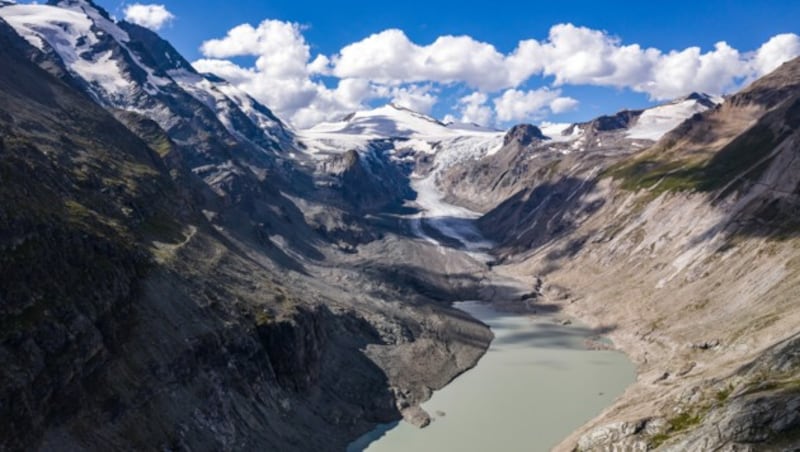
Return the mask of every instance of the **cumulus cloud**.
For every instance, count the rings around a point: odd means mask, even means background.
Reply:
[[[307,74],[307,63],[310,57],[309,48],[302,34],[302,29],[299,24],[273,20],[265,20],[256,29],[248,24],[238,26],[230,30],[225,38],[206,41],[201,48],[202,53],[207,57],[216,58],[224,58],[240,56],[257,56],[255,67],[262,73],[270,77],[281,78],[301,77]]]
[[[561,114],[578,108],[578,100],[561,94],[572,85],[605,86],[645,93],[651,100],[666,100],[697,91],[722,95],[774,69],[783,62],[800,54],[800,36],[793,33],[777,35],[754,50],[740,51],[721,41],[706,51],[698,47],[669,50],[643,47],[635,43],[626,43],[605,31],[567,24],[554,25],[544,40],[524,39],[509,53],[499,52],[494,45],[466,36],[442,36],[427,44],[414,43],[401,29],[388,29],[345,46],[333,55],[312,55],[300,24],[267,19],[256,26],[245,24],[233,28],[223,37],[207,41],[200,47],[205,58],[193,63],[198,70],[216,73],[242,88],[297,126],[302,127],[358,109],[375,99],[384,99],[428,114],[441,100],[440,91],[449,87],[469,88],[473,93],[454,101],[448,109],[462,121],[488,125],[499,122],[541,119],[550,114]],[[228,59],[244,56],[256,58],[254,64],[244,67]]]
[[[406,87],[393,87],[390,89],[391,101],[397,105],[425,114],[429,114],[438,101],[438,97],[432,92],[433,88],[431,85],[413,85]],[[382,89],[378,88],[376,93],[381,94]]]
[[[484,126],[491,125],[494,121],[494,113],[492,109],[488,104],[489,98],[485,93],[475,92],[471,94],[463,97],[458,102],[459,105],[458,109],[461,114],[460,121],[466,123],[472,123]]]
[[[369,80],[353,77],[340,79],[334,89],[312,79],[312,75],[326,73],[329,63],[327,56],[319,55],[311,61],[310,47],[303,36],[303,28],[300,24],[275,20],[265,20],[255,27],[249,24],[240,25],[230,30],[223,38],[206,41],[200,49],[206,58],[193,62],[198,71],[215,73],[243,89],[298,127],[306,127],[363,107],[363,101],[371,97],[374,91]],[[255,56],[255,63],[250,67],[243,67],[224,58]]]
[[[753,76],[758,77],[766,74],[774,70],[784,62],[800,55],[800,36],[794,34],[788,33],[774,36],[760,47],[755,53],[752,63],[751,71]]]
[[[546,116],[548,112],[559,113],[575,108],[578,102],[574,99],[560,96],[560,90],[553,90],[545,88],[534,90],[524,91],[513,89],[507,90],[499,97],[494,100],[496,114],[498,119],[505,122],[512,121],[539,120]]]
[[[652,48],[643,48],[637,44],[623,44],[620,39],[604,31],[567,24],[558,24],[551,28],[546,40],[538,41],[534,39],[521,40],[512,53],[502,54],[491,44],[477,41],[467,36],[441,36],[428,46],[413,43],[401,30],[394,29],[375,34],[345,47],[330,60],[332,74],[342,77],[356,76],[385,83],[399,83],[429,81],[441,83],[463,83],[484,93],[518,87],[534,76],[554,77],[554,86],[575,85],[590,85],[626,88],[645,93],[655,100],[671,99],[697,90],[719,95],[737,86],[743,80],[762,75],[788,59],[800,55],[800,37],[794,33],[775,36],[757,51],[743,54],[724,42],[717,43],[712,50],[704,52],[698,47],[668,51]]]
[[[507,74],[494,70],[503,67],[504,57],[490,44],[479,42],[467,36],[441,36],[428,46],[420,46],[410,41],[402,30],[391,29],[370,36],[363,40],[344,47],[332,60],[332,73],[339,77],[356,77],[367,78],[383,83],[396,83],[430,81],[445,83],[462,82],[474,87],[486,90],[493,90],[501,88],[509,83]]]
[[[577,109],[580,101],[570,97],[558,97],[552,101],[549,105],[549,109],[555,114],[559,114],[568,112]]]
[[[126,6],[124,10],[125,20],[132,23],[157,31],[176,18],[164,5],[158,4],[144,4],[136,3]]]

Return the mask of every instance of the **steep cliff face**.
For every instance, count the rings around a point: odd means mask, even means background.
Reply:
[[[101,108],[29,62],[22,51],[25,47],[5,23],[0,22],[0,59],[4,68],[0,77],[0,129],[2,133],[0,226],[2,239],[0,263],[3,334],[2,412],[4,448],[24,448],[41,435],[47,425],[85,409],[95,379],[123,343],[131,324],[130,316],[138,294],[140,281],[153,265],[148,253],[136,247],[137,239],[155,217],[172,207],[163,195],[172,185],[158,156]]]

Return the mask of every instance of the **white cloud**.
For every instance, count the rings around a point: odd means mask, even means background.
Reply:
[[[203,43],[201,50],[205,56],[215,58],[226,58],[240,56],[254,56],[258,57],[255,65],[259,72],[274,78],[283,78],[302,77],[308,73],[307,64],[310,57],[309,48],[302,34],[302,29],[299,24],[272,20],[264,20],[256,29],[248,24],[240,25],[230,30],[225,38],[209,40]]]
[[[126,6],[124,10],[125,20],[132,23],[157,31],[167,24],[172,21],[175,17],[164,5],[156,4],[144,4],[137,3]]]
[[[724,42],[716,43],[714,50],[703,54],[698,47],[691,47],[679,52],[672,52],[659,58],[652,69],[652,75],[644,82],[633,86],[635,90],[645,92],[655,99],[668,99],[677,97],[693,91],[721,94],[735,87],[738,79],[746,75],[748,64],[741,56],[737,50],[732,48]]]
[[[555,99],[550,103],[549,107],[552,112],[556,114],[559,114],[575,110],[579,106],[579,101],[573,98],[569,97],[560,97]]]
[[[468,123],[472,123],[484,126],[488,126],[494,123],[494,113],[491,107],[487,104],[489,100],[488,96],[484,93],[479,92],[475,92],[459,99],[459,105],[458,109],[461,114],[460,122]]]
[[[696,91],[722,95],[773,69],[783,62],[800,54],[800,36],[793,34],[776,35],[756,50],[741,52],[722,41],[706,52],[698,47],[666,51],[625,43],[607,32],[568,24],[552,26],[546,39],[522,39],[511,53],[503,54],[491,44],[465,36],[442,36],[427,44],[414,43],[402,30],[388,29],[345,46],[334,55],[312,55],[300,24],[266,19],[257,26],[244,24],[231,29],[223,38],[206,41],[201,49],[206,58],[193,63],[199,70],[217,73],[251,94],[298,127],[308,126],[320,120],[331,119],[362,107],[372,99],[385,99],[422,112],[430,112],[440,100],[440,92],[450,86],[470,87],[475,92],[458,100],[450,109],[462,121],[488,125],[496,120],[501,122],[538,119],[576,109],[579,101],[560,94],[569,85],[592,85],[628,89],[646,94],[653,100],[671,99]],[[241,56],[255,57],[255,64],[244,68],[226,59]]]
[[[782,64],[782,63],[800,55],[800,36],[794,34],[788,33],[774,36],[760,47],[754,54],[752,71],[753,75],[757,77],[767,74]]]
[[[794,34],[777,35],[755,52],[743,54],[721,41],[711,50],[703,53],[699,47],[665,52],[654,48],[643,48],[637,44],[623,44],[620,39],[603,31],[567,24],[559,24],[552,27],[546,40],[522,39],[514,51],[506,55],[499,52],[491,44],[477,41],[467,36],[441,36],[428,46],[414,43],[400,30],[394,29],[375,34],[345,47],[329,60],[333,74],[342,77],[354,76],[391,84],[414,82],[462,83],[484,92],[489,92],[518,87],[534,76],[552,76],[555,86],[572,85],[591,85],[627,88],[646,93],[654,100],[669,99],[697,91],[721,94],[739,85],[743,80],[764,74],[784,61],[800,54],[800,37]]]
[[[320,54],[307,66],[308,72],[312,74],[329,75],[330,73],[330,61],[328,57]]]
[[[201,59],[192,63],[195,69],[202,73],[212,73],[219,76],[236,85],[243,84],[247,82],[256,76],[256,72],[252,69],[243,68],[230,61],[217,59]]]
[[[577,106],[577,100],[567,97],[560,97],[560,90],[551,90],[547,88],[541,88],[536,90],[524,91],[513,89],[506,90],[502,95],[494,100],[496,114],[498,119],[505,122],[512,121],[539,120],[546,116],[548,112],[561,113]]]
[[[466,36],[441,36],[428,46],[420,46],[410,41],[402,30],[391,29],[370,36],[361,41],[345,46],[332,60],[334,75],[341,77],[356,77],[367,78],[382,83],[393,84],[411,82],[431,81],[443,83],[463,82],[473,87],[489,90],[495,90],[508,85],[508,74],[502,71],[504,58],[491,44],[483,43]]]
[[[328,69],[329,59],[321,54],[310,62],[310,48],[303,35],[303,27],[296,23],[273,20],[265,20],[255,27],[249,24],[240,25],[230,30],[224,38],[206,41],[200,49],[207,58],[192,63],[200,72],[212,72],[226,79],[244,90],[298,127],[305,127],[363,107],[362,102],[371,96],[373,90],[369,80],[352,77],[339,80],[337,87],[332,89],[312,79],[312,75],[325,73]],[[224,59],[239,56],[256,56],[255,65],[246,68]]]
[[[434,106],[438,101],[438,97],[432,93],[433,86],[427,85],[412,85],[407,87],[391,87],[391,94],[392,102],[400,106],[425,114],[429,114]]]

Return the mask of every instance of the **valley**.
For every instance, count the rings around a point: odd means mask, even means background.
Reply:
[[[725,98],[694,92],[643,110],[625,110],[577,123],[517,124],[507,130],[439,120],[393,102],[300,130],[235,85],[215,74],[200,73],[172,45],[150,29],[114,17],[90,0],[49,0],[46,5],[0,1],[0,397],[0,450],[408,450],[479,450],[513,436],[506,450],[786,450],[800,443],[800,358],[798,292],[800,281],[800,59],[795,58]]]
[[[545,450],[553,447],[570,432],[599,413],[621,394],[633,380],[634,366],[620,353],[602,348],[614,348],[602,342],[604,331],[573,325],[573,320],[560,317],[529,294],[537,292],[536,284],[522,279],[503,278],[487,267],[480,276],[484,286],[478,295],[482,301],[457,301],[453,305],[490,327],[494,336],[488,349],[475,367],[432,395],[431,399],[421,405],[422,412],[407,422],[384,424],[349,445],[349,452],[372,451],[439,450],[484,451],[500,445],[507,450]],[[441,254],[463,253],[483,264],[489,262],[492,244],[483,239],[473,223],[479,214],[444,203],[433,182],[436,171],[431,176],[416,179],[412,184],[419,195],[414,203],[420,210],[412,229],[421,239],[436,246]],[[424,233],[428,228],[456,247],[449,247]],[[445,268],[450,275],[464,271],[452,263]],[[431,424],[420,430],[416,424],[420,422]]]

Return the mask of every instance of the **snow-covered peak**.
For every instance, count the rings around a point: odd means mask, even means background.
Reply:
[[[152,31],[124,22],[117,23],[104,10],[88,0],[51,0],[48,5],[30,4],[7,5],[0,9],[0,17],[4,19],[26,40],[44,53],[54,53],[70,74],[81,81],[87,92],[103,106],[136,112],[156,121],[164,130],[169,130],[183,120],[187,120],[191,115],[186,112],[200,105],[186,105],[188,94],[203,104],[216,115],[218,120],[233,136],[267,150],[277,150],[293,144],[293,135],[269,110],[222,80],[212,79],[198,75],[187,61],[169,44]]]
[[[266,107],[259,103],[243,91],[224,80],[215,76],[207,74],[201,75],[196,72],[184,69],[168,70],[169,76],[187,93],[217,113],[218,120],[233,134],[262,146],[269,140],[286,145],[293,141],[291,130],[284,124]],[[256,129],[247,133],[239,115],[244,115]]]
[[[48,5],[56,7],[63,10],[69,10],[84,14],[93,22],[96,27],[103,31],[112,35],[117,41],[124,42],[130,41],[127,33],[120,29],[105,9],[97,5],[90,0],[53,0],[48,2]]]
[[[339,121],[322,123],[304,131],[306,135],[321,136],[321,135],[356,136],[366,139],[394,139],[398,138],[415,139],[423,139],[464,135],[493,135],[503,133],[494,130],[476,127],[450,127],[431,117],[394,104],[387,105],[371,110],[352,113]]]
[[[694,93],[683,98],[645,110],[638,118],[635,125],[628,130],[626,137],[632,139],[640,139],[657,141],[664,135],[692,116],[707,110],[720,103],[720,99],[705,94]]]
[[[297,133],[299,139],[305,143],[308,153],[318,158],[325,158],[325,154],[338,154],[352,150],[366,153],[377,152],[388,152],[392,159],[407,164],[413,164],[419,154],[434,155],[436,168],[440,169],[465,160],[476,159],[492,154],[502,147],[504,132],[477,127],[457,127],[448,126],[429,116],[393,104],[389,104],[372,110],[353,113],[338,122],[322,123]]]
[[[87,8],[85,12],[81,5],[72,5],[69,9],[49,5],[17,4],[0,8],[0,16],[4,19],[24,38],[32,45],[45,52],[51,49],[56,52],[69,70],[91,86],[97,98],[108,103],[130,96],[133,86],[116,57],[113,50],[106,45],[110,39],[120,42],[127,42],[129,36],[115,24],[94,9]],[[91,18],[86,11],[96,16]]]
[[[357,135],[374,139],[381,138],[409,138],[420,135],[439,135],[449,130],[443,124],[428,116],[391,104],[389,104],[372,110],[355,112],[347,116],[342,121],[321,123],[309,129],[309,133],[317,133],[347,135]]]
[[[96,11],[108,17],[108,13],[103,9],[90,0],[49,0],[45,3],[50,6],[58,7],[64,9],[69,9],[86,12],[90,10]]]
[[[724,103],[724,97],[712,95],[705,93],[692,92],[692,93],[682,98],[676,100],[671,103],[678,103],[682,101],[689,101],[693,100],[712,108],[719,104]]]

